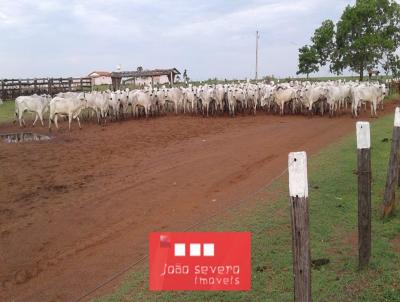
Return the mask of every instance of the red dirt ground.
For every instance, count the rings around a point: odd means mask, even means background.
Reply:
[[[260,113],[256,116],[230,118],[207,118],[183,116],[171,116],[146,120],[131,120],[102,127],[92,124],[84,124],[81,132],[74,123],[72,133],[67,133],[67,123],[61,123],[61,132],[53,132],[55,139],[45,142],[10,144],[0,143],[0,264],[0,301],[72,301],[147,253],[147,237],[149,232],[162,230],[175,231],[180,230],[256,190],[280,173],[287,166],[287,152],[305,150],[310,154],[354,131],[355,121],[348,114],[338,118],[293,116],[278,117]],[[16,125],[1,124],[0,133],[16,131]],[[394,113],[394,104],[385,107],[385,113]],[[38,128],[34,131],[47,133],[46,129]]]

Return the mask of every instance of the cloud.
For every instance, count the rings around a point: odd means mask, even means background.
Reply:
[[[168,35],[182,37],[190,35],[207,35],[216,33],[220,33],[224,35],[228,33],[236,33],[241,32],[244,30],[253,30],[257,28],[272,29],[277,28],[282,23],[285,18],[291,17],[295,14],[298,15],[308,10],[312,1],[297,1],[294,3],[285,3],[279,2],[260,5],[255,5],[231,12],[221,16],[216,16],[210,20],[209,19],[205,19],[178,27],[169,32]]]
[[[148,68],[176,67],[180,69],[187,69],[191,78],[202,79],[213,77],[226,78],[238,78],[251,77],[254,73],[254,61],[255,29],[261,32],[260,46],[260,74],[274,74],[280,76],[294,75],[297,69],[297,48],[308,42],[314,30],[324,19],[331,18],[337,21],[344,6],[354,1],[336,0],[321,1],[317,0],[282,1],[272,0],[225,1],[221,0],[207,1],[185,0],[67,0],[53,1],[49,0],[33,1],[24,0],[16,1],[0,0],[0,29],[2,33],[2,42],[0,46],[0,78],[36,76],[83,76],[97,69],[113,70],[118,63],[125,69],[136,69],[138,65]]]

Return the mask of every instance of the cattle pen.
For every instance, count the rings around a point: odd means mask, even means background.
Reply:
[[[91,78],[87,77],[81,78],[76,78],[71,77],[67,78],[49,78],[15,79],[0,79],[0,98],[4,100],[9,99],[14,99],[19,96],[23,95],[40,94],[47,94],[52,95],[56,94],[60,92],[75,91],[88,91],[92,90],[92,83]]]

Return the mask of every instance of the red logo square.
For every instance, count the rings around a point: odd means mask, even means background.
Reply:
[[[149,235],[149,284],[150,290],[251,290],[251,234],[247,232],[190,232],[162,233],[156,232]]]

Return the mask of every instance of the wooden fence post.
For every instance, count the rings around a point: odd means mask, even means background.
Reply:
[[[369,122],[356,122],[357,142],[357,156],[358,168],[357,172],[358,176],[358,238],[359,260],[359,268],[361,269],[368,265],[371,253],[371,163],[370,140],[370,127]]]
[[[48,94],[51,95],[52,95],[52,88],[53,82],[52,78],[49,78],[48,81]]]
[[[398,185],[399,161],[398,154],[400,139],[400,109],[398,106],[395,111],[394,124],[392,136],[391,152],[390,153],[388,167],[385,189],[381,212],[383,219],[391,214],[392,214],[395,208],[395,196],[396,186]]]
[[[4,100],[6,99],[5,94],[5,85],[4,80],[1,80],[1,91],[0,98]]]
[[[288,162],[289,178],[289,190],[291,209],[292,241],[293,264],[294,284],[294,302],[311,302],[311,256],[310,251],[308,197],[307,161],[306,152],[293,152],[289,154]]]

